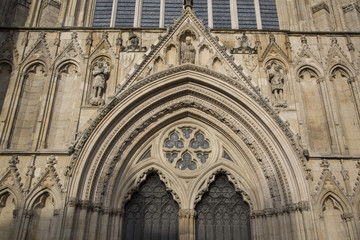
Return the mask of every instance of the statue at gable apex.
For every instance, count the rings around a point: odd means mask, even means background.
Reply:
[[[192,9],[193,7],[193,0],[183,0],[184,9]]]

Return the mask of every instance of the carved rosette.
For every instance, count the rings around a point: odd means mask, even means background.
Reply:
[[[198,127],[193,125],[187,126],[183,125],[183,126],[174,127],[169,130],[164,134],[162,151],[166,160],[166,162],[170,164],[175,168],[182,170],[194,170],[199,169],[203,165],[207,163],[209,158],[211,154],[211,142],[208,137],[210,135],[202,129]]]

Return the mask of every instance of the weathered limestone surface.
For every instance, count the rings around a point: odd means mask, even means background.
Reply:
[[[249,207],[251,239],[360,239],[360,59],[359,6],[357,1],[317,1],[308,4],[303,1],[277,1],[281,31],[250,30],[252,31],[206,29],[189,6],[170,29],[112,28],[92,28],[87,13],[95,1],[85,5],[80,1],[20,1],[12,11],[28,12],[25,28],[0,28],[0,148],[0,239],[119,239],[123,234],[122,224],[127,203],[150,174],[157,173],[179,208],[179,239],[196,239],[196,206],[219,174],[224,174]],[[1,13],[0,26],[7,26],[13,20]],[[16,14],[17,19],[25,16]]]

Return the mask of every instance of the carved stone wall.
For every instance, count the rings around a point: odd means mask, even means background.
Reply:
[[[292,1],[277,1],[280,28],[298,31],[233,30],[207,29],[189,6],[169,29],[111,28],[79,28],[75,26],[91,26],[89,9],[96,1],[69,1],[57,5],[52,1],[32,1],[28,11],[27,28],[0,28],[0,107],[0,239],[118,239],[126,233],[127,221],[134,221],[127,208],[143,189],[149,178],[156,178],[163,197],[177,207],[159,212],[177,227],[174,232],[169,224],[156,223],[156,229],[169,230],[181,239],[200,239],[206,233],[220,228],[226,232],[218,238],[242,234],[252,239],[328,239],[346,236],[350,239],[358,239],[360,231],[360,53],[360,34],[355,32],[311,32],[311,30],[354,30],[349,21],[357,20],[358,4],[345,1],[317,1],[297,9]],[[215,213],[203,222],[211,223],[205,231],[202,222],[206,209],[200,204],[209,202],[209,196],[226,204],[215,209],[223,218],[217,219]],[[227,218],[226,198],[230,193],[240,199],[241,214]],[[230,190],[218,199],[213,187],[219,176]],[[45,21],[39,8],[56,7],[56,15]],[[242,227],[229,229],[223,224],[230,220],[237,223],[243,221]],[[150,202],[161,200],[150,195],[142,199]],[[157,210],[149,206],[145,211],[157,214]],[[53,29],[36,27],[41,22]],[[317,21],[316,14],[326,18]]]

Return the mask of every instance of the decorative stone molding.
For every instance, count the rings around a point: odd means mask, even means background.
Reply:
[[[34,215],[34,211],[32,210],[25,209],[23,212],[23,216],[25,216],[25,218],[30,218]]]
[[[76,204],[77,206],[79,202],[77,198],[70,198],[68,202],[68,206],[71,207],[76,207]]]
[[[50,65],[52,61],[51,52],[49,48],[48,44],[46,40],[46,34],[45,32],[41,32],[38,36],[38,40],[37,41],[29,51],[25,54],[23,60],[22,58],[21,65],[23,66],[27,63],[32,62],[30,61],[42,59],[45,62]],[[24,42],[28,42],[27,37],[26,36]]]
[[[0,187],[8,187],[16,190],[20,193],[24,192],[23,188],[23,184],[21,181],[21,179],[20,174],[16,165],[19,163],[19,159],[17,155],[13,155],[10,159],[9,162],[9,166],[4,174],[0,179]]]
[[[341,213],[341,218],[346,221],[351,221],[353,219],[354,215],[353,213],[343,213],[342,215]]]
[[[347,5],[342,6],[343,12],[345,14],[354,10],[355,8],[354,4],[352,3]]]
[[[58,9],[62,8],[61,7],[61,2],[60,2],[56,0],[42,0],[41,6],[42,8],[46,8],[48,6],[52,6]]]
[[[180,209],[179,211],[179,215],[180,219],[185,218],[195,218],[197,214],[196,210],[190,209]]]
[[[328,12],[329,13],[330,13],[329,6],[326,4],[328,3],[322,2],[318,4],[311,7],[312,13],[314,14],[322,10],[324,10]]]
[[[247,37],[245,33],[242,33],[244,34],[240,37],[236,37],[236,39],[240,40],[240,46],[236,48],[231,47],[230,49],[230,53],[233,54],[257,54],[257,46],[253,47],[251,47],[251,44]]]
[[[310,211],[310,203],[307,201],[304,201],[296,203],[288,204],[279,208],[268,208],[261,210],[257,210],[251,211],[250,216],[252,219],[259,218],[269,217],[283,215],[283,214],[287,214],[299,211],[302,212],[306,211]]]

